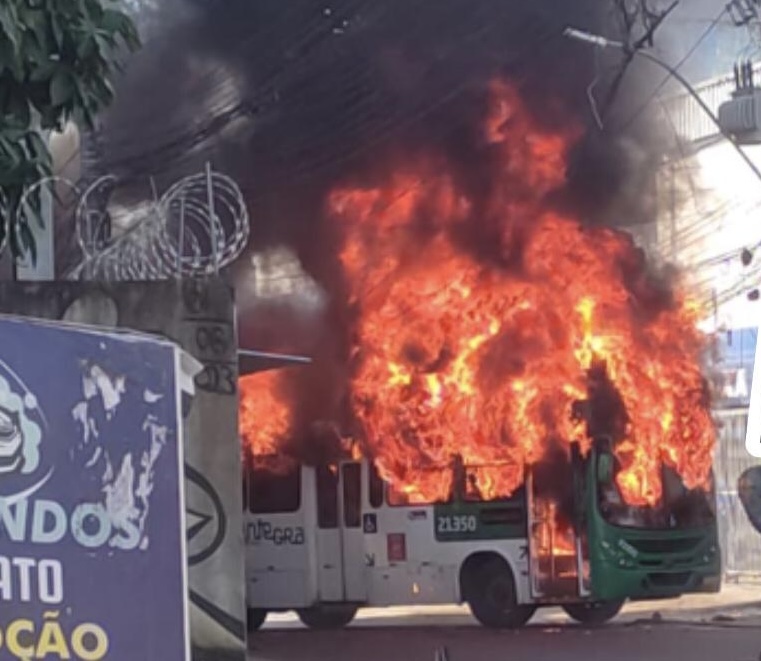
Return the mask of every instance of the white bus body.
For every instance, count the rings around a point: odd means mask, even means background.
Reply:
[[[280,475],[260,469],[247,476],[245,491],[246,591],[250,630],[260,626],[268,611],[295,609],[304,623],[314,628],[345,626],[360,606],[449,604],[467,602],[476,619],[490,627],[514,627],[526,623],[538,606],[558,604],[576,621],[599,624],[615,616],[626,598],[645,599],[672,597],[691,592],[715,592],[719,585],[721,567],[712,497],[669,479],[669,502],[654,510],[622,505],[614,481],[614,460],[608,440],[602,438],[585,459],[573,445],[567,475],[551,470],[526,470],[525,484],[507,499],[483,501],[477,485],[490,475],[484,468],[453,462],[451,474],[437,470],[422,479],[446,479],[452,488],[448,502],[429,505],[401,504],[367,462],[345,462],[336,467],[297,467]]]
[[[480,503],[465,512],[445,505],[389,505],[382,483],[366,462],[345,462],[336,469],[302,467],[295,473],[278,477],[267,475],[251,480],[251,488],[247,488],[245,521],[247,600],[251,628],[257,628],[267,611],[295,609],[306,622],[305,613],[343,608],[346,617],[332,625],[345,624],[360,606],[448,604],[470,601],[465,592],[473,587],[487,563],[509,570],[503,573],[512,584],[507,586],[509,598],[517,608],[513,618],[518,626],[530,617],[540,595],[531,587],[525,502],[508,505]],[[321,625],[332,626],[329,616]]]

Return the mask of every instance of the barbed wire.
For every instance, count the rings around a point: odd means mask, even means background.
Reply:
[[[148,280],[214,275],[235,260],[246,246],[250,231],[249,217],[242,192],[232,178],[207,168],[205,172],[186,177],[176,182],[159,198],[129,211],[126,215],[127,228],[120,236],[112,237],[112,220],[107,202],[118,183],[115,177],[108,175],[100,178],[90,185],[81,197],[76,212],[76,237],[83,256],[82,260],[68,275],[68,279]]]

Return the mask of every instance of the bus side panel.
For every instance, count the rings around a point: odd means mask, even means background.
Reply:
[[[514,581],[517,604],[533,603],[530,587],[529,546],[527,538],[527,520],[526,501],[523,493],[517,493],[511,499],[499,501],[468,501],[437,505],[432,509],[435,519],[429,528],[436,546],[436,557],[445,563],[456,567],[457,602],[462,601],[463,587],[460,583],[460,569],[467,560],[477,554],[481,556],[488,554],[499,556],[507,563]]]
[[[428,604],[461,603],[463,590],[460,579],[464,563],[476,553],[484,561],[496,557],[504,560],[514,579],[516,600],[520,604],[534,603],[530,591],[527,500],[525,491],[519,490],[509,498],[498,501],[469,500],[461,495],[446,503],[423,505],[392,505],[393,496],[382,478],[372,466],[368,465],[365,471],[363,528],[369,581],[371,585],[369,602],[373,604]],[[467,470],[476,475],[480,467],[469,467],[462,477],[467,481]]]
[[[388,504],[386,484],[369,464],[365,464],[363,470],[363,507],[362,528],[364,540],[366,572],[368,587],[368,604],[377,605],[438,604],[456,602],[458,566],[437,561],[435,553],[427,552],[437,550],[433,535],[434,512],[432,505],[410,506],[392,506]]]
[[[428,533],[426,523],[430,526],[432,517],[431,506],[412,509],[404,507],[391,507],[384,505],[376,509],[370,509],[364,516],[364,530],[366,573],[368,584],[368,604],[381,606],[388,605],[442,604],[455,602],[456,584],[454,568],[445,566],[439,561],[430,562],[431,558],[421,562],[420,558],[426,557],[425,549],[431,545],[426,541],[433,538]]]
[[[373,605],[434,604],[461,603],[460,569],[471,554],[482,552],[496,553],[507,562],[514,574],[518,603],[531,603],[528,574],[527,543],[525,537],[515,539],[438,541],[435,533],[434,506],[397,507],[384,505],[365,515],[365,553],[368,566],[369,603]]]
[[[508,563],[512,572],[515,584],[517,604],[533,604],[535,602],[531,594],[529,561],[527,548],[528,544],[527,540],[524,539],[520,540],[503,540],[496,549],[500,554]]]
[[[247,601],[249,607],[269,608],[287,608],[308,605],[314,601],[315,595],[309,584],[310,546],[302,513],[288,514],[248,515],[246,522],[246,555]]]
[[[482,541],[442,543],[443,549],[436,549],[437,560],[451,570],[455,591],[454,597],[450,601],[460,604],[463,600],[462,594],[463,588],[460,582],[460,570],[468,558],[476,554],[494,554],[499,556],[507,563],[513,576],[516,593],[516,600],[518,604],[528,604],[535,603],[530,591],[529,568],[528,558],[526,547],[527,543],[525,539],[505,539],[491,542]]]
[[[362,488],[362,477],[366,468],[359,462],[348,462],[341,466],[341,483],[342,487],[341,504],[341,549],[343,560],[343,571],[344,597],[345,601],[364,603],[368,598],[367,575],[365,556],[365,543],[362,522],[363,509]]]
[[[342,555],[340,529],[327,529],[315,528],[314,532],[316,539],[318,582],[319,600],[328,602],[343,601],[343,586]]]
[[[247,512],[245,516],[246,570],[246,597],[248,607],[273,610],[299,608],[314,604],[318,599],[317,549],[315,535],[309,532],[315,529],[316,517],[314,499],[307,496],[302,498],[298,509],[292,512],[262,513]],[[301,468],[301,495],[314,494],[314,476],[310,469]]]

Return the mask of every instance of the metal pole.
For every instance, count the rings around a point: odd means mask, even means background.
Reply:
[[[729,141],[757,178],[761,181],[761,172],[732,136],[726,133],[711,110],[692,86],[676,69],[660,59],[645,51],[637,49],[630,52],[634,55],[648,60],[666,71],[683,86],[715,126],[720,134]],[[626,46],[620,42],[572,28],[568,26],[563,33],[566,37],[594,45],[601,48],[611,47],[626,51]]]
[[[206,164],[207,188],[207,192],[210,224],[210,238],[212,246],[212,261],[215,275],[218,275],[219,270],[218,263],[217,231],[213,195],[213,186],[211,165],[208,161]]]

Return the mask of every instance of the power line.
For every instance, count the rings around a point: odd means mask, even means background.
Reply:
[[[678,250],[683,253],[688,251],[692,247],[700,248],[709,236],[716,233],[714,225],[719,217],[726,215],[734,210],[738,211],[743,205],[735,201],[731,203],[727,202],[705,214],[701,204],[697,211],[700,215],[698,221],[686,225],[670,235],[669,240],[679,245]],[[714,289],[710,285],[715,276],[709,272],[721,263],[740,258],[741,246],[734,249],[690,264],[681,269],[688,274],[707,274],[695,283],[700,288]],[[659,97],[676,142],[681,157],[680,162],[685,163],[688,159],[688,155],[685,150],[682,139],[675,126],[670,113],[662,98]],[[725,300],[739,294],[747,285],[749,273],[742,273],[740,280],[718,294]],[[694,182],[688,171],[687,175],[692,192],[692,200],[700,200],[700,196],[695,188]],[[757,209],[761,206],[761,202],[756,202],[750,211]],[[760,241],[749,250],[757,250],[761,245]],[[760,268],[753,272],[761,272]]]
[[[286,66],[282,66],[276,55],[264,48],[252,58],[260,69],[268,73],[256,83],[256,91],[252,97],[236,101],[233,91],[216,100],[214,107],[208,110],[205,120],[189,128],[184,126],[172,135],[162,135],[160,144],[149,150],[136,150],[133,155],[128,154],[118,161],[107,164],[111,166],[125,165],[128,169],[135,162],[155,155],[160,158],[162,154],[191,149],[217,134],[237,118],[261,114],[275,103],[277,89],[283,86],[286,76],[292,77],[311,63],[315,52],[335,37],[332,27],[321,13],[318,17],[299,26],[297,30],[289,30],[288,41],[281,45],[281,50],[299,54]],[[256,32],[235,43],[230,50],[237,51],[250,43],[268,44],[267,37],[275,37],[276,22],[267,30]],[[208,94],[212,96],[230,80],[229,65],[219,65],[201,77],[201,81],[219,77],[220,81]],[[128,139],[122,144],[109,145],[112,150],[131,144]],[[294,16],[287,12],[278,22],[286,22]],[[360,1],[353,6],[356,11],[367,4]],[[129,135],[129,125],[122,130]]]
[[[406,117],[398,112],[387,112],[368,121],[367,113],[354,113],[352,121],[359,127],[373,124],[368,143],[348,153],[328,154],[321,150],[319,163],[308,163],[302,160],[302,166],[295,171],[290,171],[283,177],[291,181],[295,175],[300,177],[355,156],[359,152],[388,139],[391,135],[413,122],[418,121],[442,104],[450,100],[471,83],[466,79],[421,101],[415,109]],[[182,161],[174,156],[176,152],[186,152],[201,145],[214,136],[227,125],[239,117],[245,116],[245,110],[240,104],[228,109],[224,114],[210,118],[202,130],[187,134],[170,143],[161,145],[128,158],[106,163],[108,167],[122,166],[128,169],[139,164],[141,170],[152,169],[150,161],[156,159],[163,160],[162,168],[171,162],[171,168],[176,168]],[[279,146],[277,154],[280,160],[298,153],[308,153],[309,145],[294,145],[292,140]],[[482,21],[478,30],[465,37],[474,44],[494,30],[494,22]],[[443,68],[448,55],[462,49],[463,42],[460,40],[439,53],[437,60],[430,68],[433,73],[433,66]],[[533,45],[544,45],[555,32],[547,29],[538,30],[535,22],[533,28],[538,38]],[[305,75],[307,62],[301,60],[295,68],[292,64],[287,72],[290,81],[301,74]],[[364,73],[361,62],[350,60],[347,69],[352,78],[356,78]],[[514,64],[515,60],[527,57],[531,53],[527,50],[511,58]],[[334,58],[337,54],[329,48],[321,52],[329,58]],[[310,127],[310,134],[319,136],[319,132]],[[429,22],[423,25],[421,29],[431,27]],[[291,101],[289,107],[292,113],[294,107]],[[324,99],[331,97],[327,90]]]
[[[158,136],[157,144],[146,149],[140,147],[103,164],[105,168],[125,170],[130,180],[134,171],[163,171],[176,168],[198,156],[198,152],[229,125],[236,121],[247,122],[254,132],[261,131],[281,102],[281,92],[289,91],[288,112],[291,117],[302,107],[325,106],[326,112],[312,112],[311,117],[321,124],[329,121],[330,99],[335,97],[335,89],[326,90],[318,99],[306,98],[297,82],[308,78],[315,60],[333,71],[338,67],[346,69],[345,82],[359,81],[358,85],[372,84],[365,64],[356,58],[342,57],[343,38],[330,39],[334,35],[319,27],[299,41],[304,47],[294,48],[292,42],[280,49],[295,53],[295,59],[282,61],[263,44],[249,60],[261,69],[261,55],[265,58],[264,77],[257,80],[250,96],[245,99],[230,99],[225,95],[211,112],[191,129]],[[392,104],[390,109],[366,96],[349,100],[356,109],[341,130],[369,128],[371,141],[385,140],[409,121],[409,115],[424,116],[441,101],[453,97],[451,87],[462,88],[461,81],[445,90],[438,89],[426,99],[421,99],[405,112],[399,112]],[[486,37],[492,42],[500,32],[500,28],[513,13],[505,6],[497,17],[492,3],[479,3],[478,20],[469,17],[469,23],[477,23],[476,30],[440,45],[433,63],[440,70],[445,69],[451,52],[462,51],[466,39],[465,50],[471,49]],[[340,151],[336,141],[323,136],[323,132],[310,125],[309,143],[289,135],[277,145],[276,160],[283,162],[288,157],[314,154],[318,165],[300,157],[297,169],[312,171],[329,163],[347,159],[346,154],[329,153]],[[417,33],[437,32],[430,19],[450,24],[456,21],[461,9],[454,5],[449,9],[437,10],[433,17],[423,11],[410,11],[410,20],[405,23],[405,38],[415,43]],[[382,29],[388,28],[393,12],[375,3],[354,2],[351,9],[361,15],[361,29],[378,23]],[[546,32],[536,30],[537,22],[548,24],[557,19],[553,12],[541,5],[533,10],[532,24],[521,28],[535,33]],[[235,62],[241,59],[244,40],[235,40],[230,49],[236,53]],[[422,10],[429,3],[418,1],[415,5]],[[545,46],[541,35],[534,46]],[[111,152],[121,146],[111,144]],[[123,145],[135,144],[128,140]]]
[[[695,43],[673,68],[674,71],[678,71],[690,58],[719,24],[727,13],[728,9],[725,6],[720,13],[714,18]],[[648,107],[674,75],[670,73],[665,75],[658,85],[654,90],[632,115],[632,116],[621,125],[620,130],[624,131],[630,127]]]
[[[678,5],[679,0],[674,0],[663,12],[653,12],[648,9],[645,2],[641,2],[638,10],[631,12],[627,10],[625,2],[619,0],[619,9],[623,16],[626,41],[622,48],[624,55],[624,61],[611,84],[602,107],[601,116],[605,116],[613,103],[630,65],[637,54],[645,47],[653,45],[654,35],[661,25]],[[633,43],[630,42],[632,29],[640,15],[646,32]]]

